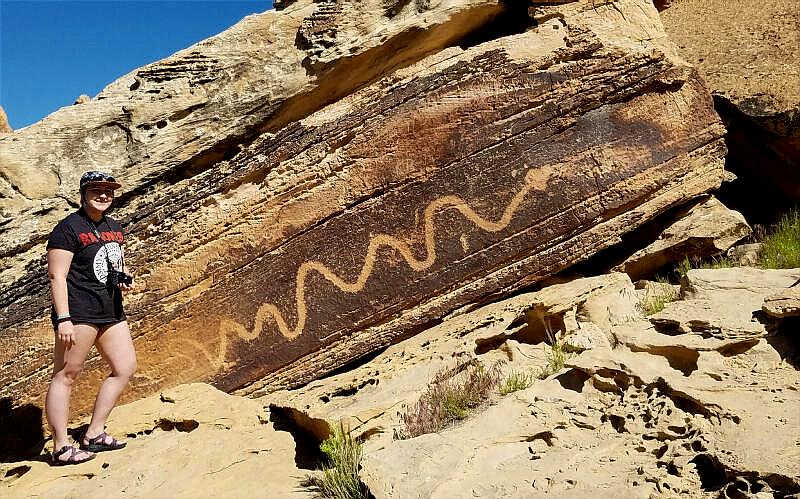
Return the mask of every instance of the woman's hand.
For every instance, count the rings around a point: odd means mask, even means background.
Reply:
[[[129,284],[118,283],[118,288],[125,292],[132,290],[135,286],[135,281],[132,275],[128,274],[131,278],[131,283]]]
[[[67,348],[75,344],[75,332],[73,323],[70,321],[59,322],[57,331],[58,337],[60,341],[64,342]]]

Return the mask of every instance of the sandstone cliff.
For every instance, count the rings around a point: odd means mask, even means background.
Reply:
[[[318,2],[291,2],[285,9],[248,17],[228,31],[119,79],[89,102],[59,110],[41,122],[0,138],[0,256],[0,394],[20,403],[40,400],[49,374],[52,331],[47,320],[48,288],[43,266],[44,241],[55,221],[75,207],[77,178],[85,168],[110,169],[125,185],[116,214],[129,231],[128,255],[141,287],[127,300],[141,366],[127,397],[136,398],[182,382],[207,381],[224,390],[247,394],[300,385],[424,328],[461,306],[518,290],[618,242],[621,236],[668,209],[721,184],[724,132],[699,74],[675,55],[653,6],[645,0],[581,1],[545,7],[481,0],[426,2],[343,1]],[[100,359],[91,359],[82,383],[95,384],[105,373]],[[91,402],[78,387],[74,407],[85,410]]]
[[[728,2],[720,0],[682,0],[673,2],[661,14],[667,31],[682,57],[698,68],[715,98],[716,107],[728,129],[729,158],[726,167],[740,177],[739,182],[732,184],[727,198],[748,199],[748,203],[740,203],[751,221],[769,219],[777,204],[792,205],[800,198],[800,69],[800,17],[797,2],[790,0],[765,0],[757,2]]]
[[[127,449],[98,455],[93,461],[68,469],[51,467],[37,459],[0,464],[0,493],[4,498],[61,497],[105,498],[123,493],[130,498],[267,497],[278,499],[315,496],[302,483],[321,464],[318,443],[329,435],[328,423],[342,421],[365,445],[360,475],[376,499],[582,497],[669,498],[783,498],[799,493],[800,379],[797,330],[787,322],[778,325],[753,319],[774,293],[789,292],[800,270],[721,269],[689,271],[681,290],[681,299],[668,304],[661,315],[643,316],[634,284],[622,273],[579,279],[509,298],[444,320],[441,324],[388,348],[369,361],[296,390],[276,392],[254,400],[225,394],[203,384],[182,385],[116,409],[109,422],[109,432],[129,439]],[[533,376],[528,385],[503,395],[494,389],[488,406],[449,428],[408,439],[394,438],[403,428],[402,414],[414,405],[439,370],[472,361],[490,366],[499,360],[504,374],[523,373]],[[542,324],[551,324],[555,335],[573,343],[582,338],[582,352],[569,355],[564,366],[540,381],[535,376],[547,363],[551,346],[542,340]],[[746,334],[737,321],[702,323],[710,317],[729,316],[733,307],[753,325]],[[663,327],[663,317],[681,309],[688,328],[680,332]]]
[[[9,124],[7,116],[1,105],[0,108],[0,134],[9,133],[13,131]]]

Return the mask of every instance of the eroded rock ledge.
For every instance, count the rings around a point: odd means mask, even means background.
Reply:
[[[302,480],[320,466],[319,443],[330,435],[330,424],[340,423],[363,442],[364,456],[359,476],[379,499],[443,498],[515,498],[539,495],[563,499],[592,496],[599,490],[612,497],[748,498],[791,497],[800,491],[796,449],[800,433],[799,348],[795,327],[786,323],[774,333],[739,337],[737,324],[720,324],[718,336],[689,331],[664,335],[653,327],[657,316],[644,317],[635,287],[626,274],[614,273],[564,282],[448,317],[440,324],[392,346],[367,361],[297,389],[275,392],[252,400],[223,393],[206,384],[182,385],[114,409],[107,431],[128,440],[127,447],[66,471],[35,459],[42,447],[0,465],[0,488],[5,498],[52,497],[70,493],[89,498],[107,497],[109,490],[123,490],[135,497],[159,497],[175,489],[178,497],[212,496],[257,497],[267,489],[273,497],[312,497]],[[504,373],[528,376],[528,383],[505,395],[495,389],[486,394],[488,404],[465,419],[433,433],[404,439],[404,415],[429,387],[434,374],[478,364]],[[775,292],[787,292],[786,283],[800,276],[800,270],[715,269],[690,271],[684,284],[684,297],[668,305],[688,304],[698,315],[704,311],[692,305],[703,295],[712,314],[724,312],[732,301],[753,317]],[[548,323],[553,337],[572,344],[579,335],[589,340],[572,350],[562,368],[540,375],[553,351],[541,329]]]
[[[603,3],[581,2],[531,9],[536,27],[461,47],[453,45],[503,10],[499,3],[483,1],[439,3],[420,13],[412,1],[393,22],[375,32],[347,31],[364,20],[381,27],[371,2],[344,2],[325,18],[337,26],[335,41],[304,51],[291,43],[320,4],[297,2],[280,11],[248,18],[229,31],[114,83],[89,104],[98,114],[82,126],[69,109],[0,141],[5,175],[17,187],[2,201],[14,210],[2,239],[3,254],[15,254],[2,270],[2,395],[22,401],[39,398],[49,374],[49,329],[42,311],[47,307],[46,282],[39,262],[48,223],[64,213],[69,197],[81,167],[106,164],[129,185],[119,215],[130,229],[130,264],[139,270],[140,290],[128,300],[141,367],[128,396],[134,398],[183,381],[207,380],[219,388],[247,393],[299,385],[419,330],[460,306],[511,292],[596,253],[659,213],[720,185],[725,132],[713,111],[711,99],[695,71],[673,57],[652,3],[636,0]],[[33,142],[54,149],[56,181],[26,185],[5,158],[20,158]],[[74,139],[54,138],[62,119],[75,124]],[[95,383],[104,374],[97,359],[90,361],[85,383]],[[90,138],[125,116],[120,134]],[[21,222],[38,210],[46,214],[33,229]],[[117,110],[132,94],[149,96]],[[71,157],[74,144],[97,145]],[[244,98],[244,88],[259,88],[261,93]],[[344,81],[335,76],[370,69]],[[91,404],[76,391],[78,408]],[[409,47],[394,55],[398,39]]]

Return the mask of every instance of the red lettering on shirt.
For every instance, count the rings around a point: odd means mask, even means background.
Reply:
[[[105,231],[100,233],[100,240],[107,242],[114,241],[122,244],[124,241],[124,234],[120,231]],[[78,236],[82,245],[84,246],[99,242],[99,239],[92,233],[79,233]]]
[[[83,246],[98,242],[97,238],[94,234],[90,233],[80,233],[78,236]]]
[[[113,241],[120,243],[124,242],[124,238],[122,232],[118,231],[106,231],[100,233],[101,239],[106,242]]]

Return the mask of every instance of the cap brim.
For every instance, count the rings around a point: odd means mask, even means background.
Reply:
[[[115,182],[103,181],[93,181],[87,182],[84,186],[84,188],[93,187],[91,186],[107,187],[113,189],[118,189],[122,187],[120,183]]]

